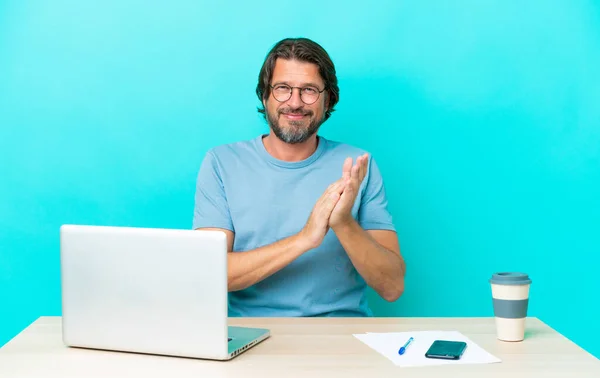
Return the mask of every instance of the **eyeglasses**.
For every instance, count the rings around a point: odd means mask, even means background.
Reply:
[[[278,84],[275,86],[269,85],[272,90],[273,96],[277,101],[282,102],[288,101],[291,97],[294,88],[298,88],[300,91],[300,97],[303,102],[308,105],[315,103],[319,99],[320,93],[324,92],[325,88],[322,90],[318,90],[318,88],[312,86],[300,87],[294,87],[284,84]]]

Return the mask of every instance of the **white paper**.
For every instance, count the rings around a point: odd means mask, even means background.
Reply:
[[[356,338],[392,361],[395,365],[404,367],[425,366],[452,364],[473,364],[496,363],[502,361],[486,351],[461,333],[456,331],[420,331],[418,332],[378,333],[354,334]],[[462,356],[459,360],[450,360],[426,358],[425,354],[431,345],[436,340],[463,341],[468,344]],[[402,356],[398,354],[400,347],[404,345],[410,337],[415,338]]]

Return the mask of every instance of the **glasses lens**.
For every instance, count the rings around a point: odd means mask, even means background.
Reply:
[[[278,85],[273,88],[273,95],[275,99],[281,102],[287,101],[290,97],[292,91],[290,87],[286,85]]]
[[[319,91],[315,88],[310,87],[306,87],[302,89],[301,94],[301,98],[304,103],[309,104],[316,102],[319,97]]]

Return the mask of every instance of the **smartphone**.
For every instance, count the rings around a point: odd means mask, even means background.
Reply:
[[[458,341],[435,340],[430,347],[424,356],[428,358],[448,359],[455,360],[459,360],[463,354],[467,346],[466,342]]]

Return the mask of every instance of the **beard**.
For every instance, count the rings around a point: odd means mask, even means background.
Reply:
[[[324,116],[320,119],[316,119],[313,112],[309,110],[299,109],[292,109],[289,107],[279,109],[272,113],[268,112],[267,117],[267,121],[270,127],[278,138],[283,141],[290,144],[295,144],[304,142],[317,132],[323,122]],[[304,119],[296,121],[287,121],[290,126],[282,127],[279,122],[279,119],[282,114],[301,114],[307,116],[309,120]]]

